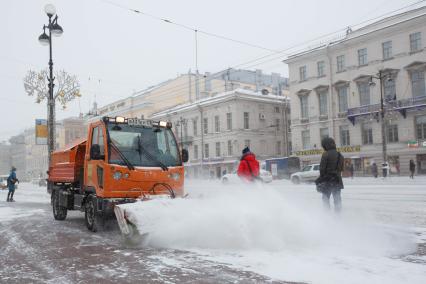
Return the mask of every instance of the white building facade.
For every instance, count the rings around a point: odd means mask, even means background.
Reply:
[[[370,175],[372,162],[380,167],[383,160],[382,146],[381,107],[380,100],[382,92],[384,103],[384,127],[387,145],[387,159],[390,164],[392,173],[408,174],[409,159],[414,160],[417,166],[416,173],[426,174],[426,91],[425,84],[426,62],[426,8],[424,7],[384,19],[357,30],[348,32],[342,39],[290,57],[285,61],[289,66],[291,109],[291,124],[293,148],[296,155],[300,156],[302,163],[307,164],[319,161],[321,152],[321,139],[326,136],[333,136],[345,157],[345,165],[354,164],[356,174]],[[382,80],[377,79],[379,73]]]
[[[247,146],[254,152],[259,160],[274,157],[286,156],[290,150],[289,138],[285,121],[289,118],[289,103],[286,97],[267,94],[241,89],[237,89],[191,103],[178,106],[152,115],[151,119],[171,121],[178,143],[189,151],[189,162],[185,164],[186,173],[190,177],[220,177],[225,173],[229,173],[235,170],[241,156],[242,149]]]

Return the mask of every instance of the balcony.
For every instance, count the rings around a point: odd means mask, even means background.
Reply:
[[[422,96],[418,97],[414,97],[395,101],[384,102],[385,111],[396,111],[400,112],[403,117],[406,118],[407,111],[420,110],[426,108],[426,96]],[[380,104],[373,104],[370,105],[353,108],[348,109],[347,116],[348,120],[350,120],[353,125],[355,125],[355,121],[357,117],[376,115],[377,120],[380,112]]]
[[[182,143],[184,145],[192,145],[193,141],[194,141],[194,137],[192,136],[186,136],[182,137],[182,140],[178,135],[176,138],[179,144]]]

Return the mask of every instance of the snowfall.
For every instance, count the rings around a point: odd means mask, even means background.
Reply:
[[[186,180],[184,189],[188,194],[185,198],[163,199],[126,204],[124,207],[143,235],[143,241],[135,248],[126,248],[126,244],[118,245],[118,250],[127,255],[131,255],[149,248],[159,252],[165,249],[169,252],[178,251],[188,252],[200,261],[219,264],[230,269],[251,272],[264,277],[265,281],[308,283],[426,283],[426,177],[417,177],[413,180],[406,177],[391,177],[386,179],[362,178],[344,179],[345,188],[342,192],[343,209],[340,214],[323,208],[320,195],[312,184],[294,185],[286,180],[275,180],[268,184],[232,184],[222,185],[220,181]],[[50,224],[64,226],[63,222],[53,220],[50,210],[50,199],[45,189],[31,184],[20,184],[15,195],[16,203],[5,203],[6,191],[0,192],[0,240],[7,235],[8,224],[17,224],[29,219],[35,224],[43,218],[50,218]],[[155,273],[162,275],[162,266],[185,267],[185,258],[171,253],[165,254],[159,253],[150,257],[156,260]],[[89,233],[81,220],[81,226],[75,226],[72,233],[84,237]],[[1,261],[10,256],[2,246]],[[110,235],[120,235],[120,230],[114,229],[106,233]],[[84,219],[84,214],[77,213],[74,218]],[[169,283],[186,282],[175,280],[168,279]],[[0,271],[0,277],[8,274]],[[19,275],[14,278],[19,283]]]

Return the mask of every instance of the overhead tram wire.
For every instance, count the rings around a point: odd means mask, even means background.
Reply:
[[[243,45],[244,45],[274,53],[278,53],[279,51],[255,44],[243,41],[229,37],[215,33],[210,32],[202,30],[198,28],[191,27],[187,25],[175,22],[171,20],[161,17],[145,12],[141,10],[135,9],[121,5],[115,2],[107,0],[100,0],[103,2],[117,7],[123,9],[133,12],[137,14],[146,16],[159,21],[170,24],[195,32],[201,33],[208,36],[218,38],[224,40],[229,41]]]
[[[285,52],[292,50],[297,47],[306,45],[312,42],[317,42],[324,38],[328,38],[333,35],[343,32],[347,29],[347,25],[345,27],[330,33],[321,36],[286,48],[279,51],[273,51],[272,53],[247,61],[233,66],[228,68],[228,69],[245,68],[255,67],[274,60],[280,59],[280,61],[283,59],[282,56],[289,56]],[[426,1],[426,0],[421,0],[394,10],[388,12],[376,17],[370,18],[361,22],[349,26],[351,27],[360,26],[378,19],[388,16],[392,14],[400,11],[417,5],[421,3]],[[181,24],[175,23],[171,21],[154,15],[143,12],[143,16],[144,15],[164,22],[173,24],[192,31],[196,31],[201,32],[200,30],[194,29],[185,25]],[[123,9],[137,13],[142,15],[142,12],[138,10],[126,7],[111,1],[105,0],[101,0],[101,1]],[[188,83],[186,82],[184,83],[164,90],[161,92],[172,91],[180,91],[188,88]],[[304,51],[307,48],[303,48],[296,51],[291,51],[292,54]],[[233,71],[231,69],[228,74],[232,74],[238,70]],[[192,88],[195,86],[195,82],[192,82],[190,88]],[[218,76],[214,76],[209,78],[215,79]],[[247,65],[247,64],[259,62],[255,64]],[[272,56],[274,58],[266,59]],[[265,60],[257,62],[263,59]],[[282,55],[275,56],[279,54]]]

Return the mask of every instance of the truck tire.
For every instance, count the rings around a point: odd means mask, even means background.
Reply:
[[[59,220],[61,221],[66,219],[67,213],[67,208],[60,205],[59,198],[60,191],[58,190],[54,190],[52,193],[52,203],[53,213],[55,220]]]
[[[101,219],[99,215],[97,214],[96,199],[95,197],[89,196],[87,201],[85,204],[85,219],[86,225],[89,231],[96,232],[102,228]]]
[[[293,184],[300,184],[300,178],[297,176],[293,176],[291,180]]]

